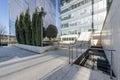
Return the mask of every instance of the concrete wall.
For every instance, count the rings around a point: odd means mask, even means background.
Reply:
[[[58,46],[50,46],[40,47],[27,45],[19,44],[14,45],[17,46],[17,47],[25,49],[31,51],[38,53],[44,53],[46,51],[58,48]]]
[[[113,0],[113,3],[112,4],[106,20],[105,24],[103,28],[102,35],[102,44],[104,49],[114,49],[117,50],[113,52],[112,60],[113,68],[114,71],[116,76],[117,76],[117,80],[120,80],[120,0]],[[108,59],[109,59],[110,62],[110,60],[111,54],[110,56],[110,51],[105,51],[106,54]]]

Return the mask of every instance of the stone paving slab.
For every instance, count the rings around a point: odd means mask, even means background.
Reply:
[[[101,72],[91,70],[84,67],[79,66],[75,65],[69,65],[71,64],[67,65],[57,71],[43,79],[44,80],[109,80],[110,78],[108,75],[104,74]]]
[[[0,55],[8,56],[12,55],[14,57],[18,55],[22,55],[24,57],[15,58],[11,60],[5,61],[1,63],[0,64],[0,80],[108,80],[109,76],[106,75],[100,72],[94,71],[80,66],[68,64],[68,59],[69,61],[68,55],[69,57],[69,53],[68,49],[62,49],[54,50],[46,52],[43,54],[38,54],[36,55],[35,53],[27,51],[14,47],[9,47],[11,48],[6,48],[1,51],[3,52],[0,52]],[[4,53],[5,51],[5,55]]]

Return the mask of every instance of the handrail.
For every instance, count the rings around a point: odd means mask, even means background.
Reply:
[[[84,45],[87,44],[91,44],[88,42],[89,43],[85,43],[81,42],[83,43],[76,45],[69,44],[69,64],[73,64],[74,59],[76,59],[79,57],[78,52],[78,47],[82,48],[81,49],[81,51],[79,52],[83,53],[83,46],[82,45],[86,46]],[[74,47],[76,51],[75,50],[76,54],[75,58],[74,57],[74,53],[73,55],[74,51],[73,52]],[[88,48],[89,50],[89,45]]]
[[[110,51],[110,56],[111,54],[110,61],[110,66],[111,64],[110,69],[110,79],[113,80],[113,66],[112,61],[113,51],[117,51],[113,49],[105,49],[93,48],[89,48],[95,50],[99,50]]]

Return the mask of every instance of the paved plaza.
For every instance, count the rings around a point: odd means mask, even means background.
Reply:
[[[106,75],[101,72],[94,71],[80,66],[68,64],[68,63],[69,57],[68,59],[69,54],[69,50],[67,48],[63,48],[55,50],[51,50],[41,54],[36,53],[29,51],[13,46],[9,47],[0,48],[0,80],[109,80],[109,76]]]

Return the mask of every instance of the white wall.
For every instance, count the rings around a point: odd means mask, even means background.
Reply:
[[[112,60],[113,65],[113,69],[115,73],[116,77],[117,75],[117,80],[120,80],[120,0],[113,0],[113,2],[110,9],[109,13],[104,26],[103,28],[102,35],[102,44],[104,49],[113,49],[117,50],[113,52],[113,62]],[[109,51],[105,51],[106,54],[108,59],[109,59],[110,62],[110,53]]]

